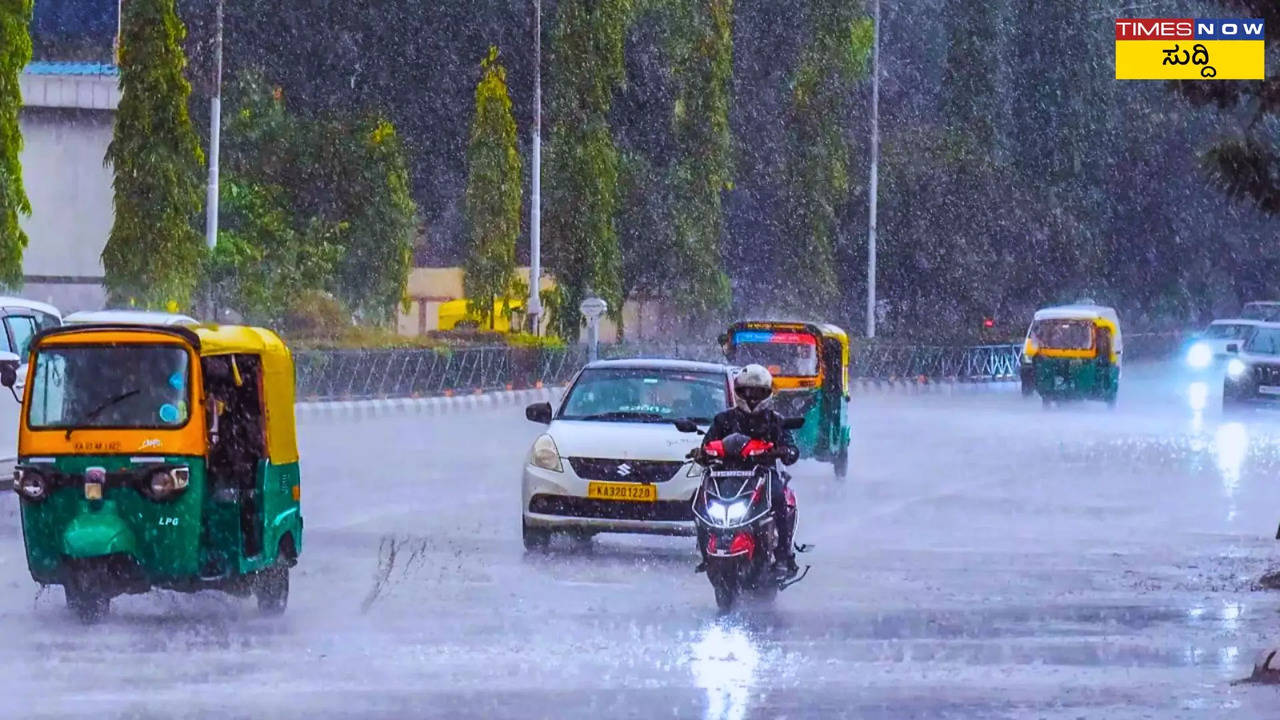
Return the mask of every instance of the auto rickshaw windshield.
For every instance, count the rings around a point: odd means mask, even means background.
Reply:
[[[138,344],[109,346],[53,346],[40,349],[36,357],[28,411],[28,426],[34,429],[67,428],[176,428],[185,425],[189,417],[190,389],[190,357],[187,350],[179,346]]]
[[[775,376],[790,377],[812,377],[819,374],[819,361],[817,347],[814,342],[744,341],[740,333],[734,347],[733,362],[738,365],[758,364],[764,366]]]
[[[1036,321],[1032,329],[1032,335],[1036,343],[1042,348],[1061,350],[1090,350],[1093,346],[1093,323],[1087,320],[1067,319],[1047,319]]]

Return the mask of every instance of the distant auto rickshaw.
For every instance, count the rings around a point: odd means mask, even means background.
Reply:
[[[1025,397],[1038,392],[1046,408],[1057,401],[1081,399],[1101,400],[1114,407],[1117,397],[1121,372],[1123,345],[1118,315],[1113,308],[1094,305],[1070,305],[1042,309],[1036,312],[1026,335],[1020,366],[1021,391]]]
[[[196,327],[125,324],[90,324],[48,329],[34,338],[24,394],[14,478],[28,566],[35,582],[63,586],[68,607],[87,623],[103,618],[114,596],[158,587],[182,591],[217,589],[241,596],[254,595],[263,614],[281,614],[287,605],[290,571],[302,548],[299,463],[294,426],[294,371],[289,348],[270,330],[239,326]],[[0,383],[14,386],[14,366],[0,366]]]
[[[719,340],[729,362],[738,365],[757,363],[766,367],[773,375],[775,388],[774,409],[785,417],[805,417],[805,423],[795,438],[803,456],[832,463],[837,477],[843,478],[847,475],[850,432],[848,413],[850,349],[847,334],[835,325],[803,322],[745,321],[733,324]]]

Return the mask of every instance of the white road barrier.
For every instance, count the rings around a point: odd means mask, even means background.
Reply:
[[[338,419],[343,420],[411,415],[434,416],[504,407],[522,407],[529,404],[545,401],[554,403],[558,401],[564,389],[560,387],[545,387],[541,388],[420,398],[405,398],[353,401],[304,402],[295,404],[297,422],[302,423],[319,420]]]

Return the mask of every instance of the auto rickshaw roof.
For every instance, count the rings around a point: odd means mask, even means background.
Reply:
[[[757,329],[765,330],[770,329],[806,332],[819,337],[828,337],[838,339],[844,344],[848,343],[847,334],[839,327],[829,323],[820,323],[798,320],[744,320],[732,324],[729,329],[732,333],[740,330]]]
[[[280,355],[286,357],[290,354],[286,345],[273,331],[263,328],[249,326],[227,325],[202,325],[193,329],[200,340],[200,351],[202,355],[209,356],[244,353],[268,356]]]
[[[1043,308],[1035,313],[1034,320],[1058,319],[1086,319],[1090,320],[1105,319],[1118,327],[1119,323],[1118,313],[1112,308],[1106,306],[1083,304]]]

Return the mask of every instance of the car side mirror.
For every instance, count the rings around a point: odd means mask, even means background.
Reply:
[[[1230,343],[1226,345],[1226,352],[1235,354],[1239,352],[1239,343]]]
[[[802,428],[805,423],[805,417],[789,417],[782,420],[782,427],[787,430],[796,430]]]
[[[694,433],[699,432],[696,423],[690,419],[678,419],[673,421],[673,423],[677,429],[679,431],[683,433]]]
[[[550,402],[541,402],[532,404],[526,407],[526,418],[531,421],[543,424],[551,424],[553,412]]]

